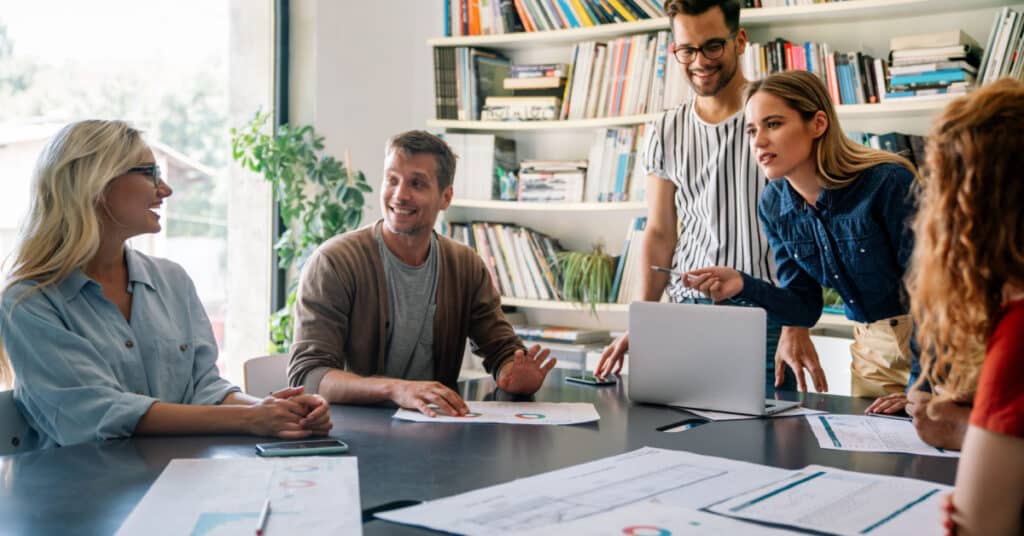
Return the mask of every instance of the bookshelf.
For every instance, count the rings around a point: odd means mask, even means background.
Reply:
[[[827,42],[836,50],[861,50],[884,58],[890,37],[960,28],[984,45],[995,14],[1003,5],[1024,11],[1024,2],[985,0],[850,0],[843,2],[786,7],[741,10],[741,22],[751,41],[764,43],[776,36],[795,41]],[[603,243],[608,254],[617,255],[621,250],[630,219],[645,212],[644,202],[556,204],[456,200],[443,217],[450,221],[493,220],[528,226],[556,238],[568,249],[584,250],[597,241]],[[515,139],[520,159],[584,159],[596,128],[638,125],[649,122],[661,114],[577,120],[522,122],[428,120],[428,128],[458,132],[491,132]],[[669,29],[668,18],[563,30],[479,36],[438,37],[427,40],[428,47],[479,47],[497,50],[517,63],[569,63],[574,45],[582,41],[604,41],[640,33],[649,33]],[[926,134],[932,119],[947,105],[946,100],[936,100],[838,106],[843,129],[866,132],[898,131],[917,135]],[[598,306],[595,317],[588,307],[570,303],[506,298],[503,303],[524,310],[530,323],[551,323],[618,330],[625,329],[628,321],[628,306],[616,304]],[[851,324],[842,315],[823,314],[818,327],[833,332],[850,332]]]

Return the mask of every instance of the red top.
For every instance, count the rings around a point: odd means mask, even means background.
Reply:
[[[1024,300],[1017,300],[1007,304],[1001,309],[995,330],[989,341],[969,423],[992,432],[1024,438]]]

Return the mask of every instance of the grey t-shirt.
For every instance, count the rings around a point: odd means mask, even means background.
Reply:
[[[383,262],[388,292],[390,325],[387,331],[387,357],[383,371],[384,376],[409,380],[434,380],[433,327],[436,308],[435,298],[438,275],[438,246],[436,236],[432,235],[429,253],[425,262],[419,266],[411,266],[404,263],[390,251],[379,235],[377,240]]]

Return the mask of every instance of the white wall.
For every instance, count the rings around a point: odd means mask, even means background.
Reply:
[[[383,172],[383,147],[387,138],[404,130],[425,128],[425,122],[434,116],[433,55],[425,40],[443,33],[443,2],[439,0],[393,0],[366,2],[319,0],[294,0],[292,4],[291,106],[290,119],[293,124],[312,124],[325,139],[326,149],[337,158],[342,159],[347,148],[353,168],[363,171],[376,193],[368,199],[364,222],[374,221],[380,214],[376,189]]]

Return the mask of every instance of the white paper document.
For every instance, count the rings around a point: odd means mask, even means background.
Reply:
[[[294,457],[274,459],[248,458],[178,459],[171,461],[119,529],[117,535],[139,535],[152,536],[185,534],[194,536],[251,535],[255,533],[264,502],[270,498],[270,511],[265,529],[266,534],[362,534],[357,462],[355,457]]]
[[[858,473],[819,466],[810,466],[784,481],[740,495],[710,507],[710,511],[736,517],[773,523],[843,535],[924,535],[945,533],[940,518],[940,504],[945,494],[952,491],[951,487],[920,480]]]
[[[895,419],[853,415],[823,415],[806,417],[821,448],[854,451],[879,452],[893,452],[948,457],[959,457],[959,452],[946,450],[929,445],[919,438],[912,422]]]
[[[768,416],[758,416],[737,414],[685,408],[680,408],[711,421],[718,421],[739,420],[763,418],[778,418],[808,415],[814,415],[828,413],[822,410],[818,410],[801,407],[797,407]]]
[[[399,409],[392,418],[419,422],[470,423],[494,423],[528,425],[570,425],[598,421],[600,417],[593,403],[558,403],[524,402],[466,401],[470,411],[466,416],[454,417],[439,413],[437,417],[430,417],[417,411]]]
[[[560,524],[541,527],[525,531],[511,533],[515,536],[622,536],[626,535],[637,536],[645,535],[658,536],[668,535],[745,536],[777,536],[796,532],[767,527],[722,516],[685,508],[666,506],[651,502],[640,502],[591,516]]]
[[[684,452],[645,447],[631,452],[410,507],[377,514],[380,519],[455,533],[472,535],[503,534],[519,530],[529,530],[566,523],[641,501],[654,501],[664,506],[697,509],[788,477],[793,471]]]

